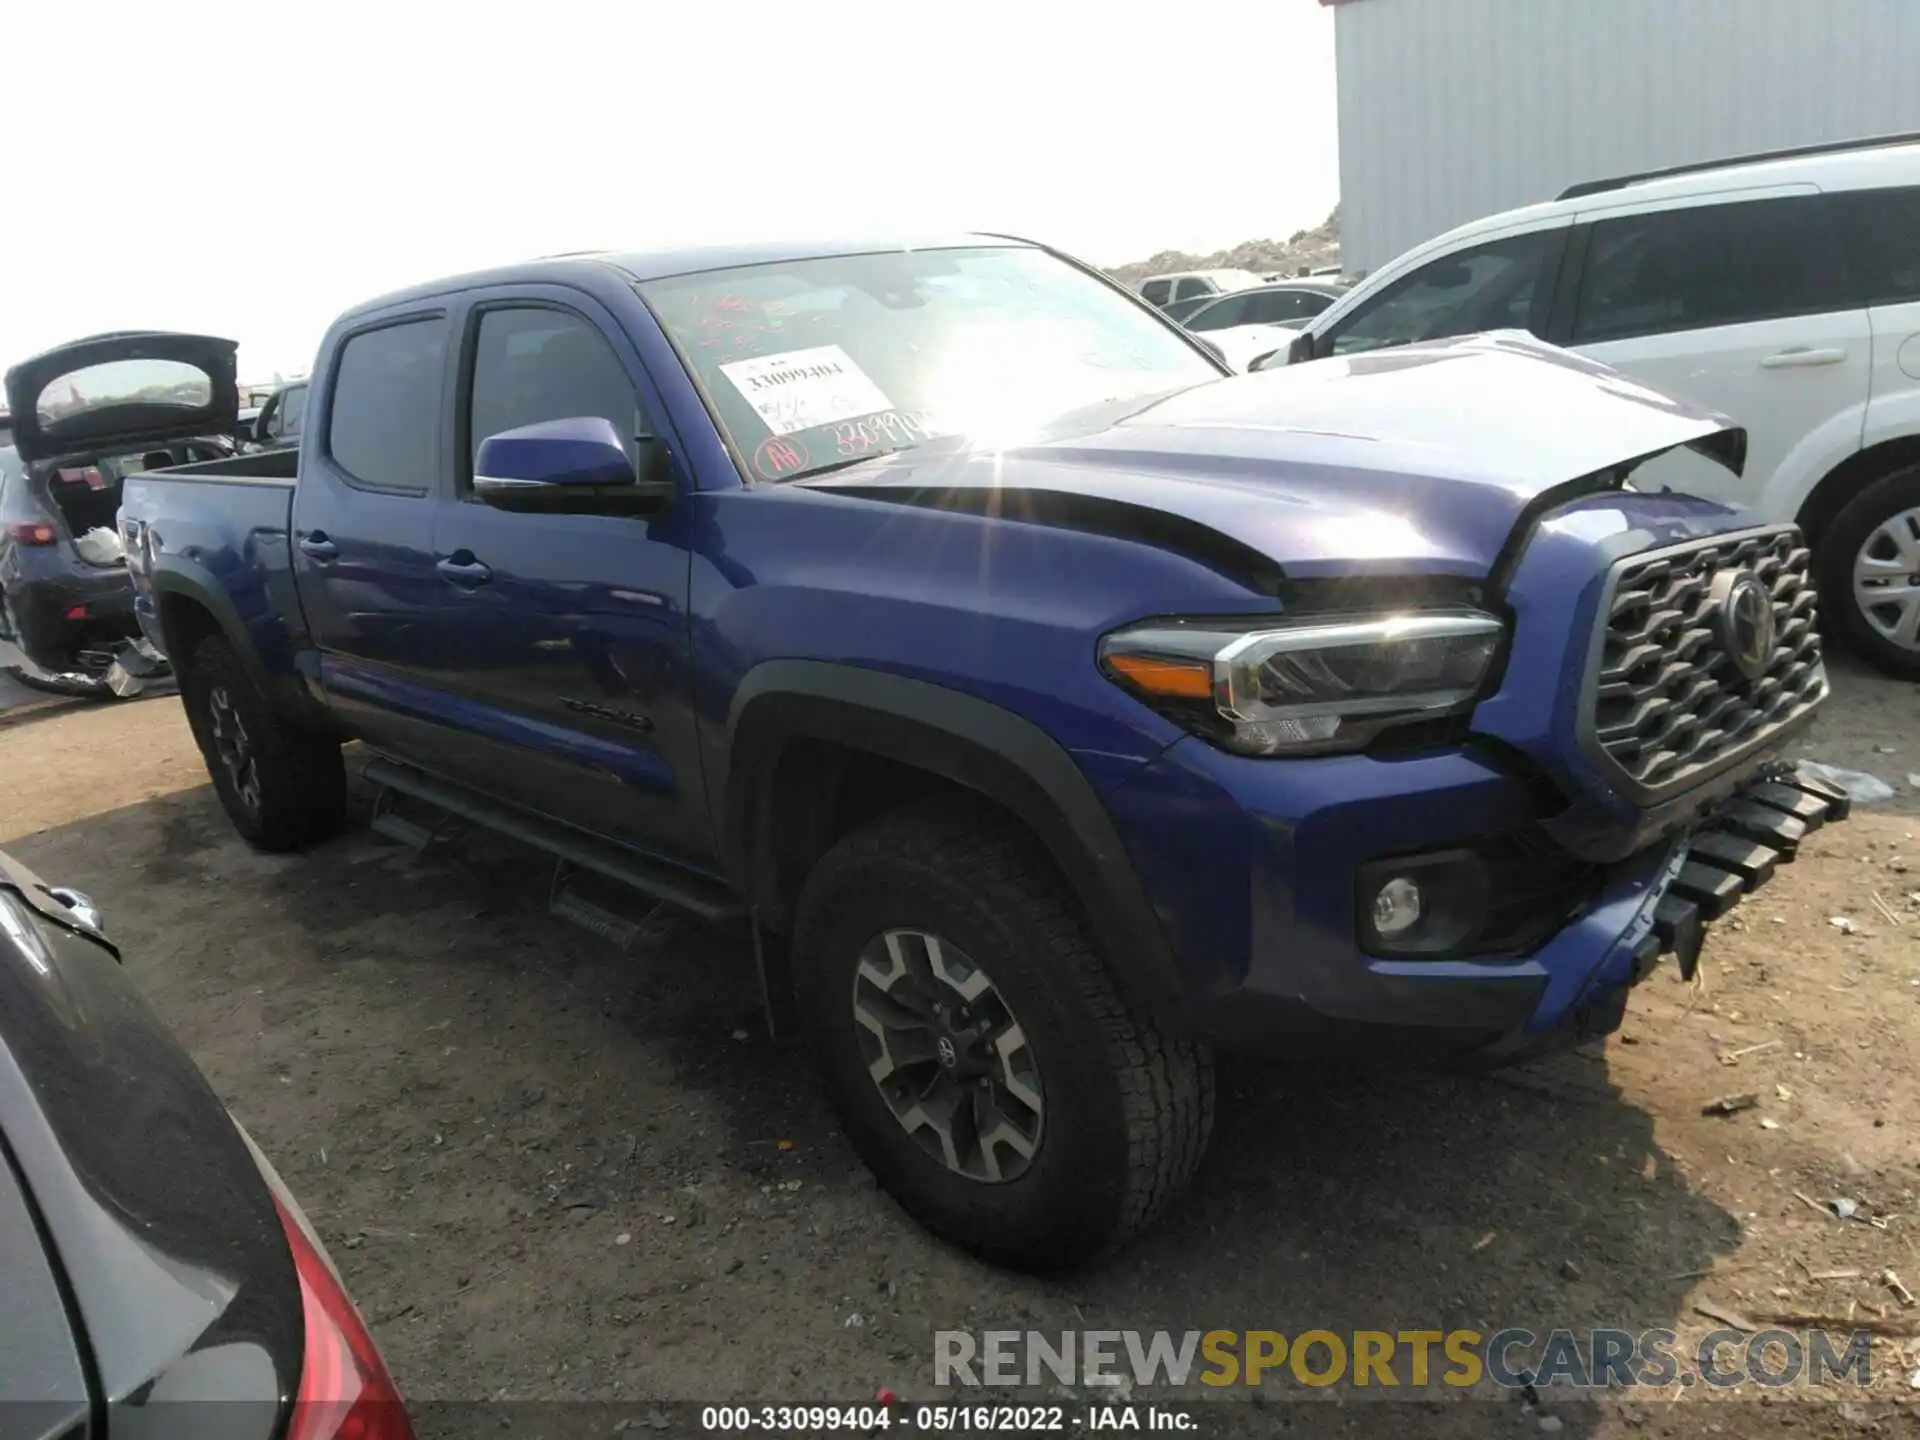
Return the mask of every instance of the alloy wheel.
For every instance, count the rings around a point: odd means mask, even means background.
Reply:
[[[229,777],[234,791],[249,814],[258,814],[261,796],[256,756],[250,737],[225,686],[214,686],[208,694],[208,709],[211,734],[217,759]]]
[[[914,1142],[953,1172],[991,1184],[1015,1180],[1031,1166],[1044,1134],[1044,1102],[1039,1069],[1025,1031],[991,978],[962,950],[931,933],[896,928],[873,938],[861,952],[853,983],[853,1013],[869,1075],[897,1122]]]

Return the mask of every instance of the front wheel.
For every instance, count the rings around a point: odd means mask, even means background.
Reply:
[[[1024,831],[964,804],[938,802],[883,817],[842,840],[816,867],[804,889],[795,927],[796,976],[826,1085],[857,1151],[889,1192],[928,1228],[986,1259],[1037,1272],[1069,1270],[1106,1254],[1152,1222],[1184,1185],[1203,1156],[1213,1119],[1215,1079],[1204,1048],[1163,1032],[1116,980],[1091,943],[1072,899]]]
[[[271,852],[292,851],[334,832],[344,817],[346,798],[345,770],[339,742],[292,726],[276,715],[227,641],[217,636],[202,640],[193,653],[192,665],[180,678],[186,713],[221,803],[241,836],[258,849]]]
[[[1920,465],[1889,474],[1867,486],[1836,514],[1823,535],[1816,564],[1822,601],[1854,648],[1878,669],[1900,678],[1920,679]]]

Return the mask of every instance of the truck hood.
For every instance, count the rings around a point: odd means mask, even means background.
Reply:
[[[1620,486],[1638,464],[1679,446],[1692,447],[1739,473],[1745,459],[1746,433],[1726,418],[1637,385],[1619,373],[1515,331],[1326,360],[1227,379],[1064,423],[1038,443],[997,450],[932,445],[797,482],[807,487],[883,501],[993,513],[1004,518],[1104,531],[1163,544],[1244,576],[1259,589],[1280,578],[1318,578],[1362,570],[1484,577],[1491,573],[1523,515],[1585,491]]]
[[[5,372],[5,396],[11,416],[12,442],[22,459],[33,462],[86,452],[133,450],[171,440],[233,432],[237,417],[236,342],[216,337],[161,331],[129,331],[90,336],[28,358]]]

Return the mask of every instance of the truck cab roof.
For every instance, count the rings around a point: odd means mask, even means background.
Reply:
[[[644,251],[590,251],[551,256],[445,277],[378,296],[351,308],[342,319],[384,310],[399,304],[492,285],[575,279],[612,272],[631,284],[714,270],[842,256],[990,246],[1036,248],[1035,242],[998,234],[955,232],[942,235],[777,239],[745,243],[686,246]]]

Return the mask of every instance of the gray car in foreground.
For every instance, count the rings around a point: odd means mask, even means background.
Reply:
[[[335,1270],[295,1200],[125,974],[94,903],[78,892],[51,886],[0,852],[0,1435],[16,1440],[138,1435],[149,1440],[412,1440],[412,1430],[390,1376]]]

